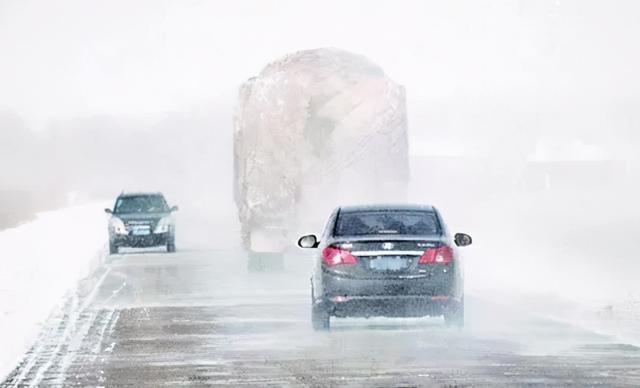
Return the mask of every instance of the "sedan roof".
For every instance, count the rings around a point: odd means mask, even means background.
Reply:
[[[432,205],[424,204],[372,204],[368,205],[348,206],[339,207],[340,212],[350,212],[373,211],[434,211],[435,209]]]

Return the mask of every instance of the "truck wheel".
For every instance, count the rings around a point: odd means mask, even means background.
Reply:
[[[464,296],[460,302],[454,302],[447,307],[444,312],[444,317],[445,323],[447,327],[455,327],[460,328],[464,327]]]
[[[109,254],[111,255],[118,254],[118,248],[115,244],[110,242],[109,245]]]
[[[328,331],[330,328],[330,314],[323,307],[313,305],[311,311],[311,316],[312,326],[315,331]]]
[[[172,253],[176,252],[175,239],[176,238],[171,238],[167,244],[167,251],[168,253]]]

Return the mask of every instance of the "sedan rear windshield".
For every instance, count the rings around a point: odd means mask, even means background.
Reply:
[[[115,208],[115,213],[118,214],[141,213],[161,213],[168,212],[169,209],[165,200],[162,196],[156,196],[143,195],[139,196],[132,196],[122,197],[117,200]]]
[[[429,211],[359,211],[357,212],[345,212],[338,215],[334,232],[334,236],[386,235],[437,235],[441,234],[439,222],[435,212]]]

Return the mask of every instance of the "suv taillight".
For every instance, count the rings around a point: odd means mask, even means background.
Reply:
[[[350,253],[349,251],[340,249],[333,247],[326,247],[322,252],[322,260],[325,265],[332,267],[339,265],[351,265],[357,263],[357,258]]]
[[[422,255],[419,260],[419,264],[448,264],[453,261],[454,253],[453,249],[448,246],[445,245],[441,246],[427,249]]]

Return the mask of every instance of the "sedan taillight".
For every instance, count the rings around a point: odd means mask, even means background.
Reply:
[[[322,252],[322,260],[325,265],[332,267],[339,265],[350,265],[357,264],[357,258],[350,253],[349,251],[340,249],[333,247],[326,247]]]
[[[436,247],[427,249],[422,255],[419,260],[419,264],[448,264],[452,262],[454,257],[454,252],[452,248],[448,246],[444,245],[445,246]]]

